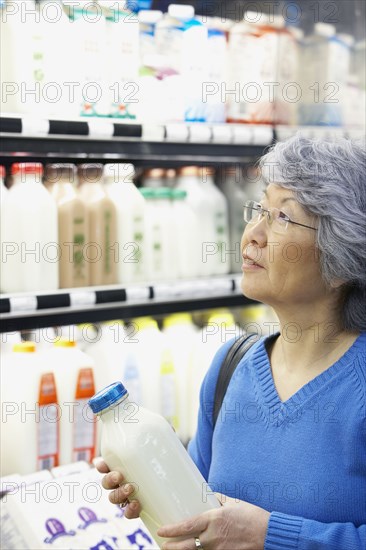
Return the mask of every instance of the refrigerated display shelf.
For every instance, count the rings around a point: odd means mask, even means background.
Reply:
[[[50,159],[59,161],[90,162],[130,161],[137,165],[146,165],[157,164],[161,165],[218,164],[233,164],[253,161],[261,156],[265,148],[273,142],[274,134],[271,126],[223,124],[200,124],[176,123],[160,125],[145,125],[117,122],[110,119],[46,120],[3,116],[0,120],[0,136],[1,140],[0,151],[1,162],[8,164],[14,161],[14,152],[30,161],[46,161]]]
[[[230,275],[223,277],[214,277],[183,281],[176,281],[136,286],[118,286],[79,288],[49,292],[6,294],[0,295],[0,313],[1,325],[0,332],[6,332],[80,323],[91,323],[120,318],[126,319],[146,315],[164,315],[175,312],[194,311],[222,307],[238,307],[254,303],[243,296],[240,287],[241,275]]]

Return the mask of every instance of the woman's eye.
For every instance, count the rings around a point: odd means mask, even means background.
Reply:
[[[279,211],[278,215],[279,219],[280,219],[284,221],[290,221],[290,219],[288,215],[281,211]]]

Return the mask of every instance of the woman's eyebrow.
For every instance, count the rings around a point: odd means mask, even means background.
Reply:
[[[297,202],[297,200],[293,197],[286,197],[282,199],[281,198],[280,203],[281,205],[288,201],[293,201]],[[269,196],[266,190],[264,190],[264,195],[265,195],[268,200],[269,198]]]

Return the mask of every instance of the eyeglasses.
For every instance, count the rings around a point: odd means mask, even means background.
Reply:
[[[247,201],[244,206],[244,221],[250,224],[255,224],[262,220],[264,216],[266,216],[267,222],[276,233],[286,233],[289,224],[297,225],[317,231],[317,229],[313,227],[293,221],[283,212],[275,207],[267,209],[263,208],[261,204],[254,201]]]

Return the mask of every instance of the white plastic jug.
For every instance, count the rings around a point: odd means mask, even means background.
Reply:
[[[170,351],[174,368],[178,390],[178,404],[177,425],[176,430],[183,443],[187,442],[189,438],[189,412],[191,405],[190,387],[188,383],[189,370],[198,330],[196,326],[193,324],[191,315],[187,313],[176,313],[165,318],[163,322],[163,332],[167,339],[167,345]]]
[[[102,456],[111,470],[117,470],[123,473],[127,481],[135,484],[136,490],[134,494],[141,504],[142,508],[140,516],[160,547],[165,540],[157,536],[157,531],[162,525],[181,521],[190,517],[218,507],[219,503],[168,422],[160,416],[130,402],[126,388],[120,383],[114,383],[95,395],[90,401],[90,405],[95,414],[99,415],[103,423],[102,432]]]
[[[28,474],[38,470],[57,466],[59,462],[59,441],[58,428],[60,415],[57,403],[57,391],[53,369],[36,350],[34,342],[22,342],[14,345],[13,352],[4,355],[1,362],[1,428],[0,432],[1,442],[1,475],[8,475],[13,473]]]
[[[53,349],[45,356],[52,365],[57,387],[58,401],[61,410],[60,431],[60,465],[67,464],[75,461],[84,460],[91,462],[96,453],[96,425],[90,412],[87,400],[95,393],[94,372],[94,362],[88,355],[77,348],[75,341],[60,338],[54,345]]]
[[[118,269],[118,283],[123,284],[142,281],[147,279],[145,251],[146,245],[146,234],[145,219],[146,203],[143,197],[136,187],[133,181],[134,175],[134,168],[132,164],[120,164],[106,164],[104,172],[104,179],[108,196],[113,202],[115,206],[117,214]]]
[[[13,164],[11,171],[13,178],[13,183],[5,200],[7,204],[3,211],[3,222],[1,239],[3,244],[2,267],[2,291],[7,292],[15,292],[45,290],[57,290],[59,281],[58,272],[58,262],[59,258],[57,208],[55,201],[41,182],[43,171],[42,165],[37,163]]]

